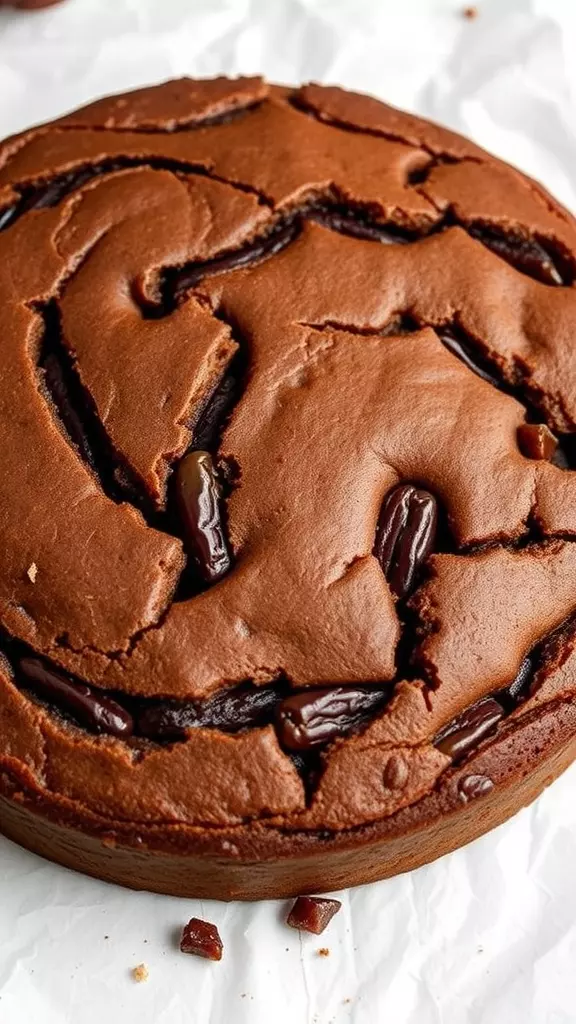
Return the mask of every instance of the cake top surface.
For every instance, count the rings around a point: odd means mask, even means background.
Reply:
[[[0,149],[0,304],[5,352],[0,390],[0,619],[3,632],[22,651],[133,708],[140,701],[218,702],[240,687],[236,709],[267,689],[273,714],[292,691],[321,690],[319,706],[305,712],[345,723],[332,734],[312,801],[276,724],[256,715],[252,729],[195,727],[181,744],[144,749],[63,726],[4,673],[5,700],[36,768],[50,764],[54,786],[71,795],[88,786],[100,811],[222,824],[252,816],[292,816],[300,828],[341,828],[396,810],[429,791],[455,754],[439,737],[478,703],[508,691],[529,656],[576,608],[576,477],[570,468],[576,416],[576,363],[574,355],[576,232],[574,221],[541,187],[455,134],[362,96],[312,84],[293,91],[254,79],[183,80],[108,99],[8,140]],[[199,486],[210,503],[206,563],[190,543],[190,500],[198,513]],[[573,647],[570,628],[548,674],[558,679]],[[385,797],[373,795],[373,772],[385,772]],[[346,703],[326,711],[327,688]],[[343,797],[344,780],[357,775],[359,784]],[[200,774],[190,795],[190,766]],[[90,751],[73,759],[81,741]]]

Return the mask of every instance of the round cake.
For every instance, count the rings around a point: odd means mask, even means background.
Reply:
[[[449,131],[339,87],[271,87],[259,79],[181,80],[105,100],[8,140],[0,148],[0,309],[3,357],[0,385],[0,829],[16,842],[65,865],[127,886],[208,898],[267,898],[352,886],[416,867],[482,834],[535,798],[576,753],[576,223],[538,184]]]
[[[62,0],[0,0],[0,7],[5,6],[28,10],[34,10],[48,7],[60,2]]]

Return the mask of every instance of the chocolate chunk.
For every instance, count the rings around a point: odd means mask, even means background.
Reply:
[[[213,924],[193,917],[183,929],[180,945],[180,950],[184,953],[196,955],[214,961],[222,960],[223,946],[217,927]]]
[[[413,587],[418,571],[433,549],[438,521],[437,503],[433,495],[410,484],[402,484],[392,490],[385,498],[380,515],[374,552],[380,563],[387,580],[394,594],[400,598],[405,597]]]
[[[561,271],[550,254],[540,242],[504,232],[503,230],[493,226],[481,224],[472,224],[468,226],[468,231],[471,236],[481,242],[506,261],[520,271],[546,284],[557,286],[570,283],[564,279]]]
[[[460,779],[458,786],[458,790],[461,800],[464,802],[487,794],[494,788],[494,784],[492,780],[486,776],[473,774]]]
[[[133,732],[133,719],[129,712],[112,698],[93,689],[86,684],[72,680],[63,674],[45,665],[40,659],[25,657],[19,661],[16,675],[32,690],[45,700],[73,716],[84,726],[92,731],[124,738],[131,736]]]
[[[205,583],[215,583],[229,571],[231,563],[220,512],[220,488],[211,453],[203,451],[192,451],[181,460],[176,471],[176,493],[187,550],[192,556]]]
[[[522,454],[531,459],[538,460],[551,460],[555,454],[558,443],[557,439],[545,424],[525,423],[518,427],[517,434],[518,445]]]
[[[247,728],[261,727],[272,721],[275,708],[281,698],[277,688],[271,687],[255,687],[249,683],[229,690],[225,690],[204,701],[179,702],[170,700],[147,702],[136,715],[136,733],[158,742],[173,742],[185,739],[188,729],[196,727],[215,728],[234,733]]]
[[[305,691],[286,698],[278,707],[276,715],[276,728],[281,743],[288,751],[307,751],[326,743],[362,724],[366,718],[387,700],[389,692],[369,687],[335,687]]]
[[[437,334],[445,347],[462,361],[466,366],[480,377],[497,388],[501,388],[501,382],[487,365],[480,354],[473,351],[469,341],[453,328],[444,327]]]
[[[481,740],[491,733],[504,714],[504,709],[500,703],[490,696],[482,699],[462,713],[440,732],[436,737],[434,742],[438,750],[450,757],[455,761],[460,760],[479,744]]]
[[[296,900],[287,917],[287,924],[296,929],[317,934],[321,934],[341,907],[341,902],[337,900],[317,897],[300,896]]]

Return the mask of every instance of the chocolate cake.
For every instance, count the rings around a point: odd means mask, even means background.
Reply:
[[[259,79],[179,81],[107,99],[10,139],[0,147],[0,280],[3,358],[0,393],[0,829],[18,842],[67,866],[126,885],[194,897],[261,898],[336,889],[414,868],[484,833],[528,803],[572,760],[576,749],[576,288],[576,222],[539,185],[446,129],[337,87],[270,87]]]
[[[0,0],[0,7],[11,7],[26,10],[35,10],[49,7],[61,2],[61,0]]]

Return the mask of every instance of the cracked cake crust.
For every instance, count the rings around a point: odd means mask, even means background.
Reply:
[[[415,867],[489,829],[529,801],[572,760],[575,740],[576,484],[576,366],[571,335],[576,309],[576,224],[542,187],[453,133],[362,96],[313,84],[294,91],[250,79],[184,80],[113,97],[6,141],[0,149],[0,291],[5,357],[0,393],[3,459],[0,481],[0,829],[53,860],[126,884],[192,896],[258,898],[337,888]]]

